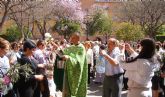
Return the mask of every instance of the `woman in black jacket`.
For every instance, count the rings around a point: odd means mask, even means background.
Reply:
[[[28,40],[24,42],[23,49],[23,53],[20,60],[19,61],[20,64],[23,65],[30,65],[31,69],[32,69],[33,73],[29,78],[24,77],[26,76],[21,75],[21,70],[20,73],[20,78],[15,85],[16,87],[17,95],[20,97],[38,97],[39,94],[36,94],[35,91],[39,82],[40,81],[44,80],[44,75],[40,73],[41,74],[37,73],[38,68],[42,68],[45,66],[42,64],[37,64],[38,62],[34,59],[32,55],[33,55],[33,51],[35,50],[36,46],[32,41]],[[48,93],[49,95],[49,92]]]

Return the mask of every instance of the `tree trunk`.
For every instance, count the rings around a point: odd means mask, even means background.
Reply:
[[[105,34],[105,42],[107,45],[108,38],[108,34],[106,32]]]
[[[22,39],[25,39],[25,35],[23,29],[23,13],[21,12],[21,26],[20,24],[21,28]],[[21,4],[21,10],[24,8],[22,8],[23,6],[21,2]]]
[[[42,35],[44,41],[45,38],[45,33],[47,32],[46,27],[46,20],[44,20],[43,26],[43,30]]]
[[[32,36],[35,40],[36,38],[34,34],[34,21],[32,24],[31,34],[32,32]]]
[[[156,39],[156,35],[154,29],[151,33],[150,37],[154,39]]]
[[[25,39],[25,34],[23,28],[23,24],[21,20],[21,26],[20,24],[21,28],[21,35],[22,39]]]
[[[89,38],[89,33],[87,29],[86,31],[86,39],[88,42]]]
[[[36,20],[35,22],[40,33],[43,39],[44,39],[43,30],[43,28],[40,23]]]
[[[67,39],[67,35],[65,30],[64,33],[64,39]]]
[[[42,39],[45,40],[45,34],[44,33],[40,34],[42,35]]]
[[[7,10],[6,8],[4,14],[0,23],[0,33],[2,31],[2,27],[4,23],[7,16],[8,11]]]

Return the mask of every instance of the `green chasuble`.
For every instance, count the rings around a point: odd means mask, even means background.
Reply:
[[[86,97],[87,91],[87,82],[88,74],[87,76],[88,69],[86,57],[86,52],[85,48],[82,44],[78,44],[80,45],[74,46],[74,45],[69,47],[64,50],[64,54],[69,56],[69,58],[65,63],[65,69],[64,86],[63,97]]]

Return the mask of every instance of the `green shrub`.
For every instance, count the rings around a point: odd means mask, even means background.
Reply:
[[[7,29],[5,35],[7,40],[11,42],[15,41],[21,38],[21,33],[17,26],[12,26],[12,27]]]
[[[65,36],[63,37],[69,36],[74,33],[77,32],[81,32],[81,25],[78,23],[77,22],[64,19],[57,21],[53,28],[53,30],[57,32],[58,34],[63,35]]]
[[[165,41],[165,35],[157,35],[156,37],[156,41],[161,41],[161,42]]]
[[[134,25],[130,23],[124,23],[126,22],[122,23],[118,26],[121,26],[119,28],[116,32],[116,36],[119,40],[130,41],[136,41],[140,39],[144,38],[144,32],[142,31],[140,26],[138,25]]]
[[[108,34],[106,35],[111,34],[111,29],[112,31],[111,25],[112,27],[112,22],[110,16],[104,11],[96,11],[95,14],[90,18],[92,18],[91,21],[87,22],[86,24],[87,28],[86,26],[89,35],[101,34],[102,35],[106,34]]]

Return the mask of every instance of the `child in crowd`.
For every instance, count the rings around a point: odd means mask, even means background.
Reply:
[[[102,83],[104,79],[105,67],[105,58],[101,55],[99,55],[99,56],[96,63],[97,63],[95,67],[96,69],[96,73],[95,84],[101,84]],[[101,45],[99,50],[105,50],[106,48],[106,46],[105,45]]]

